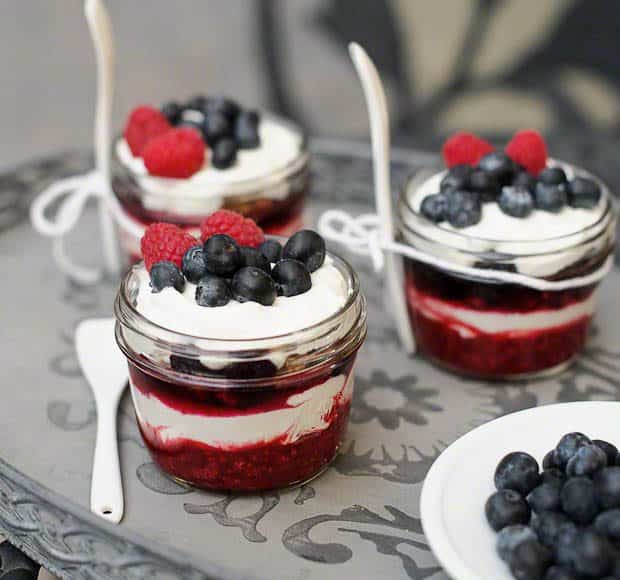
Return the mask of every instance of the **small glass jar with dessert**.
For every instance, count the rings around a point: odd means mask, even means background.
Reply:
[[[150,223],[163,221],[175,224],[195,234],[200,223],[207,215],[220,208],[230,209],[255,220],[266,232],[276,235],[289,235],[301,228],[304,199],[309,186],[309,157],[306,140],[300,128],[290,122],[268,113],[242,109],[238,103],[229,98],[197,96],[184,104],[169,102],[160,109],[149,106],[139,106],[130,113],[122,136],[114,144],[112,188],[127,218],[138,226],[147,227]],[[123,250],[132,263],[140,259],[140,237],[127,228],[120,228],[120,241]]]
[[[123,281],[115,303],[117,340],[128,361],[131,393],[140,431],[156,463],[173,478],[200,488],[235,491],[255,491],[298,485],[312,479],[327,468],[341,445],[347,424],[354,383],[353,370],[356,355],[366,336],[366,307],[355,272],[343,259],[327,252],[321,236],[309,230],[301,230],[282,245],[277,238],[264,239],[262,231],[251,221],[221,209],[203,222],[199,241],[173,224],[152,224],[141,241],[145,261],[133,267]]]
[[[491,379],[512,379],[546,375],[564,368],[582,351],[595,310],[597,286],[608,269],[614,246],[616,218],[610,193],[602,182],[577,166],[547,158],[546,145],[537,132],[520,131],[503,151],[497,151],[488,143],[470,134],[459,133],[447,141],[443,151],[447,169],[422,172],[406,182],[398,207],[398,230],[402,242],[428,256],[425,260],[404,257],[405,290],[412,330],[420,350],[435,362],[461,374]]]

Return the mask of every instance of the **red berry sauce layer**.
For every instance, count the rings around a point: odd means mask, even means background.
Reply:
[[[164,471],[176,478],[200,488],[239,491],[255,491],[284,487],[305,482],[324,470],[336,454],[344,436],[351,402],[354,354],[338,363],[336,367],[310,371],[287,382],[252,390],[236,389],[194,389],[152,376],[134,364],[129,365],[132,394],[141,433],[154,459]],[[165,420],[176,417],[173,429]]]

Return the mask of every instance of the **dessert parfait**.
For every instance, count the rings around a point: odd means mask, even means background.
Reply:
[[[308,154],[304,137],[300,129],[289,122],[267,113],[244,109],[230,98],[197,96],[184,104],[169,102],[160,109],[149,106],[140,106],[134,109],[127,119],[123,134],[114,145],[114,163],[113,190],[127,216],[138,226],[160,221],[173,223],[195,234],[200,223],[208,214],[221,208],[233,210],[253,219],[270,234],[288,235],[300,229],[304,197],[309,183]],[[124,250],[134,262],[140,258],[140,240],[130,231],[122,230],[121,241]]]
[[[356,274],[344,260],[326,251],[323,238],[311,230],[302,230],[285,241],[265,237],[254,221],[227,210],[219,210],[202,221],[199,240],[172,223],[151,224],[141,241],[144,262],[134,266],[123,281],[115,304],[117,341],[128,359],[131,393],[141,434],[155,461],[173,478],[202,488],[249,491],[283,487],[302,483],[322,472],[335,457],[346,429],[353,388],[353,364],[366,334],[366,310]]]
[[[578,167],[548,158],[546,146],[540,134],[530,130],[518,132],[504,150],[495,150],[491,144],[470,134],[459,133],[444,144],[443,154],[447,169],[409,180],[399,202],[399,229],[402,240],[429,258],[423,261],[405,257],[406,296],[413,332],[420,347],[432,360],[466,375],[494,378],[533,376],[565,367],[582,350],[595,309],[596,287],[609,265],[609,256],[613,250],[616,219],[609,192],[599,180]]]

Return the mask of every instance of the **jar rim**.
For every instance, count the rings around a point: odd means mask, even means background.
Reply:
[[[477,236],[473,236],[464,232],[444,228],[428,219],[412,206],[410,191],[416,184],[421,185],[439,172],[430,168],[424,169],[408,177],[400,191],[398,207],[399,221],[404,228],[417,235],[423,235],[408,224],[404,218],[405,214],[413,215],[416,219],[423,220],[424,224],[431,231],[436,231],[447,237],[467,243],[479,243],[483,245],[517,245],[527,247],[550,243],[559,243],[566,241],[567,245],[552,250],[569,249],[571,238],[579,238],[575,244],[583,243],[584,235],[591,231],[602,229],[606,232],[609,223],[615,219],[616,212],[612,196],[608,187],[602,180],[581,167],[554,159],[549,159],[549,167],[560,167],[568,170],[576,176],[585,177],[596,182],[600,187],[605,200],[605,207],[599,219],[584,227],[567,234],[545,238],[520,240],[521,239],[500,239]],[[451,247],[453,245],[443,240],[438,240],[431,237],[424,236],[426,240]],[[527,255],[531,249],[527,249],[522,255]]]

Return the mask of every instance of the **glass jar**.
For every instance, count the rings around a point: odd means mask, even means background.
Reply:
[[[162,469],[175,479],[202,488],[222,490],[251,491],[285,487],[304,483],[324,471],[336,455],[345,433],[354,385],[353,368],[357,352],[366,337],[366,307],[357,276],[344,260],[329,254],[347,285],[346,302],[335,314],[312,326],[292,333],[254,340],[221,340],[188,335],[166,329],[145,318],[136,308],[141,264],[134,266],[123,280],[115,304],[117,341],[128,360],[131,393],[138,423],[143,438],[154,459]]]
[[[532,378],[565,369],[583,348],[595,310],[598,280],[590,284],[545,291],[492,278],[492,272],[513,272],[544,280],[560,281],[588,275],[604,267],[614,248],[616,217],[608,190],[602,183],[585,171],[565,163],[551,162],[562,167],[569,177],[579,175],[597,180],[603,191],[603,207],[591,224],[567,235],[521,239],[514,235],[498,240],[476,237],[435,224],[420,214],[412,201],[412,195],[437,172],[422,172],[408,181],[400,197],[398,208],[398,228],[401,241],[441,261],[444,266],[421,262],[408,257],[404,258],[405,290],[411,326],[419,349],[434,362],[460,374],[490,379]],[[451,264],[472,267],[489,272],[491,276],[471,276],[449,270]]]
[[[139,226],[145,227],[154,222],[163,221],[176,224],[195,235],[199,232],[198,226],[207,215],[221,208],[233,210],[253,219],[269,234],[290,235],[303,227],[302,214],[305,198],[310,185],[309,155],[306,139],[299,127],[274,115],[263,113],[261,117],[261,145],[258,149],[240,150],[236,164],[228,169],[220,170],[209,166],[187,179],[176,179],[156,177],[148,174],[141,159],[133,157],[122,137],[117,140],[114,147],[112,187],[126,217]],[[119,228],[119,236],[122,250],[131,263],[140,261],[140,238],[125,228]]]

